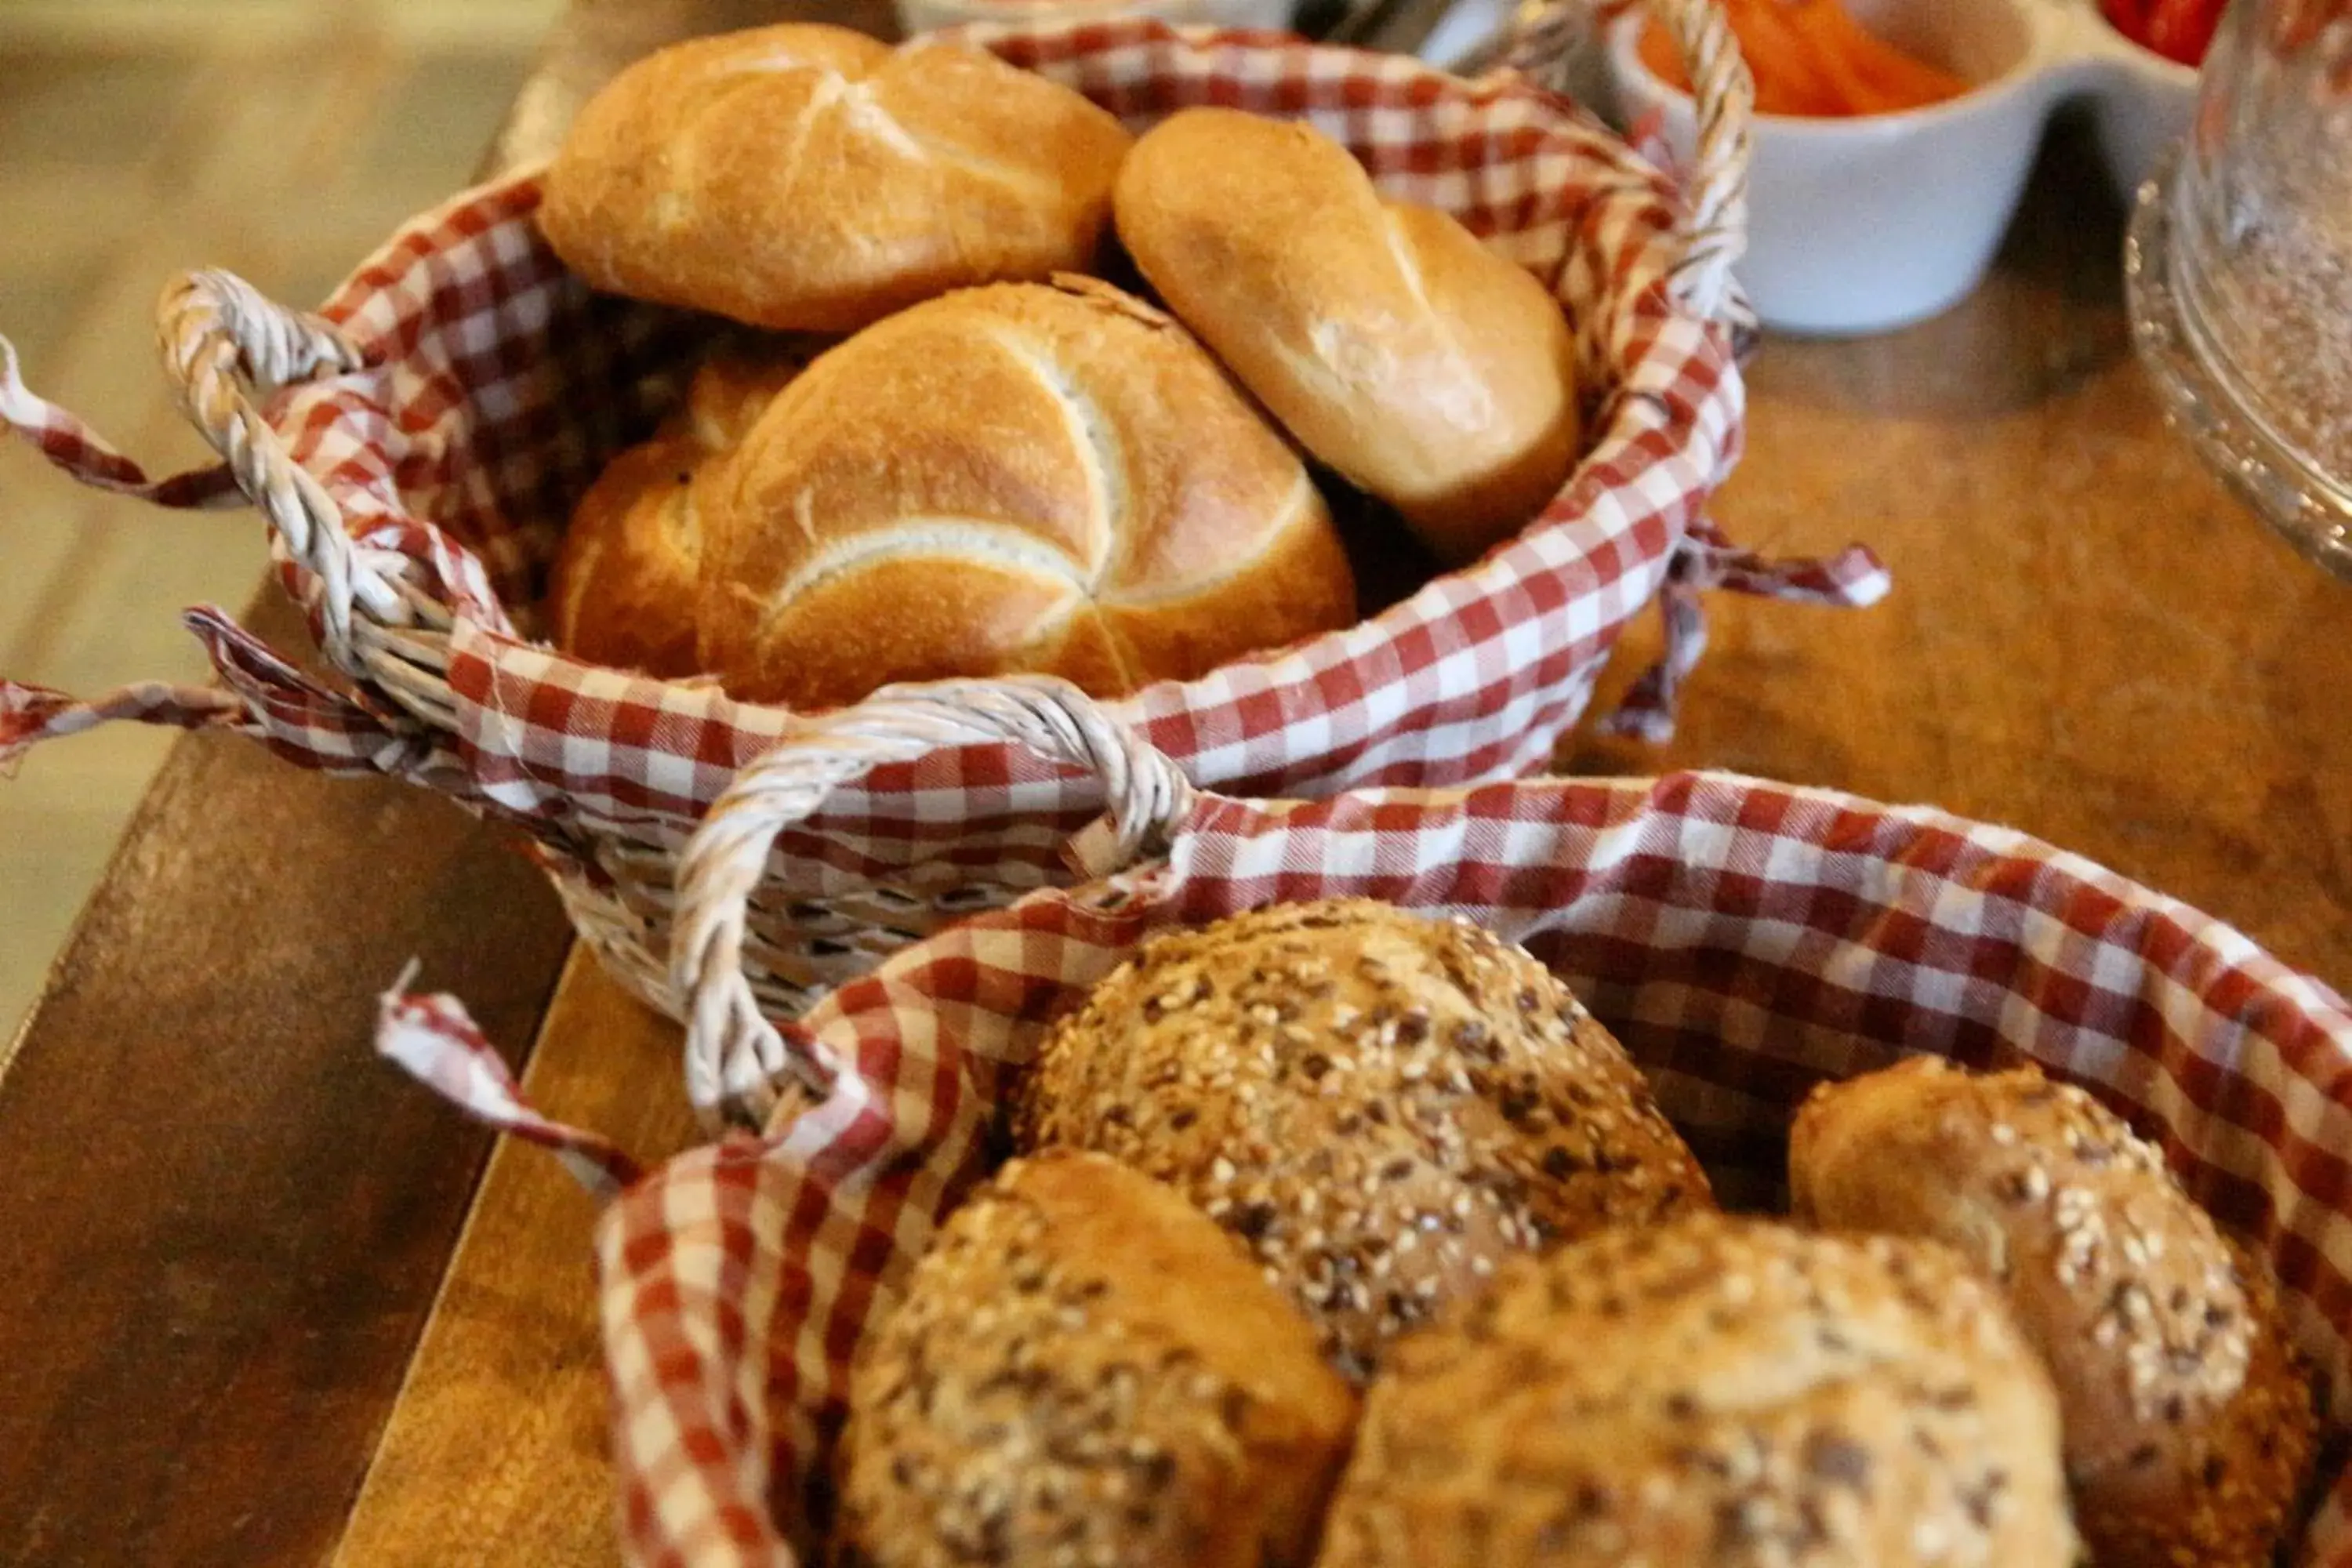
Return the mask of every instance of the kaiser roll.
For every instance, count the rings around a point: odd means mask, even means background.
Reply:
[[[1700,1215],[1655,1229],[1617,1229],[1507,1267],[1491,1291],[1396,1345],[1367,1397],[1354,1453],[1330,1509],[1320,1568],[2074,1568],[2075,1545],[2060,1471],[2058,1413],[2046,1374],[1994,1295],[1957,1258],[1925,1243],[1810,1236],[1769,1224]]]
[[[1958,1248],[1999,1284],[2027,1333],[2051,1364],[2065,1417],[2068,1468],[2083,1531],[2100,1568],[2252,1568],[2270,1563],[2302,1486],[2315,1443],[2312,1393],[2290,1353],[2272,1289],[2172,1180],[2158,1151],[2082,1090],[2052,1083],[2032,1068],[1976,1076],[1928,1057],[1815,1091],[1796,1120],[1791,1149],[1792,1198],[1799,1213],[1826,1225],[1936,1238]]]
[[[1325,1501],[1346,1453],[1356,1398],[1317,1354],[1311,1331],[1231,1240],[1169,1190],[1105,1159],[1068,1153],[1011,1163],[950,1218],[906,1282],[903,1297],[860,1344],[851,1375],[835,1562],[881,1568],[945,1568],[950,1564],[1151,1564],[1165,1568],[1302,1568],[1312,1560]]]
[[[1572,340],[1558,300],[1528,273],[1489,250],[1448,215],[1382,199],[1349,153],[1309,126],[1210,107],[1174,114],[1139,141],[1118,176],[1115,208],[1119,237],[1151,285],[1310,452],[1370,493],[1393,504],[1442,559],[1459,564],[1520,530],[1549,502],[1570,472],[1580,443]]]
[[[561,259],[593,288],[779,329],[847,331],[949,288],[1004,279],[1036,279],[1091,263],[1108,218],[1111,184],[1130,139],[1116,120],[1072,91],[973,48],[918,40],[895,48],[843,27],[790,23],[678,43],[630,65],[584,106],[546,174],[539,226]]]
[[[1189,335],[1168,318],[1104,283],[1071,278],[956,292],[894,316],[825,353],[770,406],[732,458],[704,517],[700,660],[739,698],[814,708],[850,702],[886,682],[1030,671],[1062,675],[1096,695],[1122,695],[1157,679],[1195,678],[1246,652],[1353,624],[1353,584],[1341,542],[1306,468]]]
[[[553,563],[548,601],[550,633],[562,649],[593,662],[670,679],[699,672],[695,607],[698,592],[701,517],[714,461],[739,443],[767,402],[802,369],[803,359],[781,351],[726,353],[707,362],[693,378],[686,405],[649,440],[617,455],[578,504]]]
[[[1531,956],[1467,922],[1432,921],[1364,900],[1275,907],[1152,940],[1052,1031],[1017,1090],[1014,1135],[1021,1147],[1078,1146],[1111,1154],[1176,1187],[1238,1237],[1323,1329],[1326,1348],[1350,1374],[1367,1374],[1386,1342],[1483,1285],[1503,1258],[1615,1223],[1646,1223],[1712,1203],[1706,1179],[1618,1043]]]

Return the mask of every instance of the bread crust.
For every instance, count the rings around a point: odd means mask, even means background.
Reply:
[[[1085,268],[1093,261],[1108,220],[1111,184],[1131,139],[1113,117],[1068,89],[975,49],[918,39],[895,48],[845,27],[784,23],[678,43],[632,64],[586,103],[546,174],[539,226],[561,259],[593,288],[776,329],[846,332],[949,288]]]
[[[733,458],[708,512],[699,600],[699,659],[737,698],[815,709],[847,703],[888,682],[1033,671],[1062,675],[1097,696],[1119,696],[1161,679],[1194,679],[1244,654],[1353,624],[1355,589],[1341,541],[1303,464],[1189,334],[1164,314],[1093,279],[961,290],[896,315],[830,351],[768,409]]]
[[[2061,1479],[2056,1404],[2044,1372],[1991,1292],[1942,1248],[1885,1238],[1822,1237],[1758,1221],[1697,1215],[1654,1229],[1617,1229],[1507,1267],[1491,1291],[1396,1346],[1368,1394],[1354,1454],[1334,1500],[1318,1568],[1619,1568],[1633,1563],[1711,1568],[2073,1568],[2074,1547]]]
[[[2294,1363],[2271,1283],[2173,1181],[2158,1150],[2080,1089],[2051,1082],[2033,1068],[1976,1076],[1934,1057],[1817,1089],[1799,1114],[1791,1139],[1791,1189],[1798,1214],[1826,1225],[1930,1237],[1953,1245],[2000,1286],[2027,1333],[2051,1364],[2066,1419],[2068,1465],[2083,1531],[2101,1568],[2262,1568],[2287,1528],[2311,1459],[2315,1419],[2308,1381]]]
[[[1121,168],[1115,198],[1118,235],[1154,289],[1311,453],[1400,511],[1443,560],[1458,565],[1520,531],[1544,509],[1570,475],[1581,443],[1572,338],[1559,301],[1530,274],[1488,249],[1447,214],[1383,199],[1348,150],[1308,126],[1215,107],[1183,110],[1143,135]]]
[[[650,439],[616,456],[578,503],[552,563],[548,595],[549,636],[563,650],[591,662],[664,679],[685,679],[701,672],[695,605],[699,586],[702,521],[717,461],[739,443],[769,401],[799,373],[806,360],[798,353],[772,347],[721,351],[696,371],[685,405]]]
[[[950,1217],[854,1362],[834,1562],[881,1568],[947,1568],[950,1564],[1152,1563],[1172,1568],[1305,1568],[1357,1414],[1354,1392],[1319,1360],[1307,1323],[1264,1281],[1243,1250],[1171,1191],[1107,1159],[1067,1152],[1009,1164]]]
[[[1430,921],[1369,900],[1283,905],[1154,939],[1053,1030],[1016,1094],[1015,1142],[1029,1149],[1065,1145],[1108,1152],[1170,1184],[1251,1245],[1261,1264],[1322,1327],[1327,1351],[1351,1375],[1367,1375],[1388,1342],[1485,1283],[1504,1258],[1612,1224],[1647,1223],[1713,1203],[1706,1178],[1621,1047],[1552,974],[1523,952],[1465,922]]]

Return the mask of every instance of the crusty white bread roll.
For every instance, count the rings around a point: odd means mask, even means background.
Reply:
[[[1014,1137],[1021,1147],[1077,1146],[1111,1154],[1174,1186],[1248,1242],[1268,1271],[1323,1327],[1326,1348],[1350,1375],[1367,1375],[1386,1342],[1484,1284],[1503,1258],[1615,1223],[1643,1224],[1713,1203],[1707,1180],[1622,1049],[1556,977],[1524,952],[1466,922],[1424,919],[1369,900],[1281,905],[1151,940],[1054,1028],[1015,1093]]]
[[[1551,500],[1571,470],[1580,444],[1572,339],[1559,303],[1529,273],[1490,251],[1449,215],[1382,199],[1349,153],[1309,126],[1216,108],[1192,108],[1171,117],[1139,140],[1118,177],[1117,233],[1153,287],[1309,451],[1366,490],[1393,504],[1443,559],[1459,564],[1522,530]]]
[[[1066,1153],[1012,1163],[951,1215],[856,1354],[851,1378],[835,1563],[878,1568],[928,1568],[952,1563],[1153,1565],[1157,1568],[1302,1568],[1312,1560],[1325,1501],[1344,1459],[1357,1406],[1353,1392],[1317,1354],[1312,1331],[1234,1242],[1171,1192],[1105,1158]]]
[[[2256,1568],[2270,1562],[2311,1462],[2315,1418],[2310,1387],[2292,1358],[2272,1288],[2175,1183],[2158,1151],[2080,1089],[2053,1083],[2031,1068],[1979,1076],[1928,1057],[1815,1091],[1795,1121],[1790,1165],[1796,1212],[1824,1225],[1936,1238],[1958,1247],[2000,1285],[2023,1328],[2052,1365],[2066,1421],[2068,1465],[2083,1532],[2100,1568]]]
[[[1995,1296],[1954,1255],[1924,1243],[1811,1236],[1763,1222],[1697,1215],[1655,1229],[1618,1229],[1507,1267],[1491,1291],[1396,1345],[1367,1397],[1353,1456],[1331,1507],[1318,1568],[2051,1568],[2075,1563],[2061,1467],[2058,1415],[2047,1375]]]
[[[561,259],[593,288],[777,329],[847,331],[949,288],[1087,268],[1108,224],[1111,182],[1131,140],[1115,119],[1075,92],[971,48],[916,40],[895,49],[858,32],[823,25],[785,24],[677,43],[630,65],[583,107],[546,175],[539,225]]]
[[[1195,678],[1244,653],[1353,624],[1353,584],[1342,545],[1304,465],[1192,337],[1167,317],[1102,282],[1067,277],[1052,285],[1005,285],[957,292],[902,312],[830,350],[771,405],[733,457],[704,517],[700,660],[738,698],[814,708],[851,702],[886,682],[1033,671],[1063,675],[1095,695],[1121,695],[1158,679]]]
[[[700,518],[716,460],[738,445],[770,400],[801,371],[805,358],[781,347],[722,352],[697,370],[685,405],[651,439],[617,454],[577,505],[553,563],[547,602],[550,635],[560,647],[585,660],[667,679],[685,678],[699,672],[696,605],[699,589]]]

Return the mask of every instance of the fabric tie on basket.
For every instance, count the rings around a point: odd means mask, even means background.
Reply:
[[[644,1173],[638,1163],[604,1138],[546,1120],[530,1107],[509,1068],[455,999],[445,995],[415,997],[400,994],[415,973],[414,965],[382,1000],[376,1037],[377,1050],[442,1096],[487,1124],[551,1152],[593,1196],[606,1202],[637,1182]]]
[[[17,353],[5,337],[0,337],[0,421],[37,447],[52,464],[90,487],[137,497],[163,506],[184,509],[232,508],[249,504],[226,465],[218,465],[155,481],[72,413],[31,393],[23,381]]]
[[[0,680],[0,778],[13,776],[26,751],[37,742],[79,732],[108,721],[127,721],[197,729],[216,725],[242,729],[247,714],[238,697],[224,690],[150,681],[125,687],[97,701],[85,702],[53,689]]]
[[[382,773],[455,792],[464,789],[464,773],[446,752],[395,715],[380,714],[304,675],[215,606],[185,611],[182,620],[203,647],[221,682],[205,687],[160,682],[136,683],[88,701],[46,688],[0,680],[0,779],[12,775],[31,746],[110,721],[126,721],[188,729],[223,728],[258,740],[286,760],[315,770],[354,776]]]
[[[1891,575],[1872,552],[1857,545],[1825,560],[1773,562],[1733,544],[1709,520],[1699,518],[1676,552],[1658,598],[1665,652],[1629,689],[1616,709],[1602,721],[1603,731],[1660,744],[1671,740],[1680,691],[1705,652],[1707,637],[1699,593],[1715,587],[1786,601],[1861,608],[1878,602],[1892,587]]]
[[[814,717],[742,706],[706,683],[654,681],[582,664],[531,640],[532,606],[572,505],[605,462],[674,407],[711,322],[593,293],[564,270],[536,232],[537,174],[527,169],[461,195],[408,223],[313,316],[283,310],[224,274],[194,274],[167,292],[160,319],[168,372],[227,468],[152,481],[70,416],[26,391],[9,359],[0,416],[78,477],[172,506],[221,503],[230,474],[271,526],[275,559],[339,681],[310,682],[215,639],[209,650],[246,718],[212,697],[131,689],[75,706],[16,697],[16,745],[112,717],[245,728],[304,764],[342,770],[361,758],[517,826],[534,844],[581,931],[624,984],[674,1015],[667,952],[677,854],[734,771]],[[1139,129],[1187,105],[1213,102],[1310,122],[1349,147],[1389,196],[1439,206],[1553,288],[1573,317],[1593,446],[1560,493],[1518,538],[1351,628],[1136,694],[1113,711],[1206,786],[1244,795],[1323,795],[1352,787],[1463,785],[1543,768],[1581,716],[1622,630],[1651,598],[1665,596],[1667,656],[1625,722],[1654,737],[1701,647],[1693,595],[1705,584],[1816,603],[1866,605],[1885,590],[1885,572],[1866,554],[1731,570],[1702,510],[1738,458],[1745,406],[1734,342],[1747,314],[1729,269],[1744,241],[1749,90],[1727,25],[1708,0],[1652,0],[1690,57],[1703,105],[1696,151],[1680,184],[1551,92],[1539,47],[1476,82],[1445,76],[1412,59],[1146,21],[971,28],[967,39],[1086,94]],[[787,1012],[945,921],[1067,878],[1059,846],[1104,805],[1094,781],[986,742],[877,770],[782,840],[762,915],[762,998]]]
[[[858,1336],[944,1215],[984,1170],[998,1086],[1056,1016],[1155,929],[1205,921],[1271,900],[1356,896],[1475,920],[1549,963],[1625,1043],[1734,1205],[1775,1198],[1788,1120],[1811,1085],[1929,1051],[1981,1068],[2030,1059],[2093,1090],[2159,1143],[2193,1196],[2265,1252],[2279,1272],[2299,1342],[2331,1381],[2341,1420],[2352,1311],[2352,1020],[2342,998],[2208,916],[2021,834],[1929,811],[1713,773],[1642,781],[1540,781],[1443,791],[1371,790],[1310,803],[1248,801],[1203,793],[1184,803],[1165,858],[1078,889],[1045,890],[932,935],[780,1028],[790,1050],[837,1064],[833,1090],[782,1105],[761,1140],[741,1134],[666,1163],[604,1209],[595,1232],[625,1550],[641,1564],[785,1564],[808,1560],[826,1521],[825,1466]],[[2336,1475],[2296,1561],[2307,1568],[2352,1568],[2352,1476]],[[474,1048],[446,1003],[424,1054]]]

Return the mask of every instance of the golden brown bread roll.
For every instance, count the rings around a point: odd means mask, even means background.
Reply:
[[[1195,678],[1243,654],[1353,623],[1353,586],[1342,544],[1305,467],[1192,339],[1167,317],[1104,283],[1069,277],[1051,285],[1006,285],[957,292],[900,313],[828,352],[770,406],[732,459],[705,513],[700,661],[738,698],[814,708],[850,702],[887,682],[1032,671],[1063,675],[1095,695],[1121,695],[1158,679]]]
[[[948,1220],[892,1309],[860,1346],[852,1373],[835,1561],[879,1568],[946,1568],[950,1563],[1152,1564],[1159,1568],[1300,1568],[1311,1561],[1325,1501],[1344,1458],[1357,1407],[1352,1390],[1317,1356],[1312,1331],[1229,1238],[1167,1189],[1101,1157],[1066,1153],[1012,1163]]]
[[[2046,1374],[1994,1295],[1943,1248],[1892,1239],[1819,1237],[1759,1222],[1697,1215],[1657,1228],[1615,1230],[1507,1267],[1491,1291],[1394,1346],[1367,1399],[1353,1456],[1332,1503],[1318,1568],[2073,1568],[2075,1544],[2063,1495],[2057,1408]]]
[[[1272,1277],[1317,1319],[1341,1369],[1362,1376],[1387,1341],[1483,1284],[1504,1257],[1613,1223],[1648,1223],[1713,1202],[1706,1179],[1624,1052],[1552,974],[1523,952],[1465,922],[1428,921],[1367,900],[1279,906],[1152,940],[1053,1030],[1018,1091],[1014,1137],[1025,1148],[1073,1145],[1108,1152],[1171,1184],[1249,1243]]]
[[[950,288],[1087,267],[1108,223],[1110,186],[1130,139],[1113,117],[1066,89],[975,49],[919,40],[894,48],[853,30],[788,23],[674,44],[628,67],[584,106],[545,176],[540,227],[564,264],[594,288],[777,329],[848,331]]]
[[[2244,1261],[2173,1180],[2157,1150],[2079,1089],[2053,1084],[2031,1068],[1977,1077],[1929,1057],[1817,1090],[1797,1117],[1791,1145],[1792,1197],[1799,1215],[1826,1225],[1936,1238],[1956,1247],[2000,1285],[2024,1330],[2051,1364],[2065,1415],[2068,1465],[2082,1529],[2100,1568],[2256,1568],[2270,1562],[2311,1459],[2315,1419],[2310,1389],[2293,1361],[2268,1279]]]
[[[798,374],[804,361],[790,352],[770,349],[717,354],[697,371],[685,405],[654,437],[616,456],[578,504],[552,565],[548,601],[551,637],[564,650],[589,661],[670,679],[699,672],[696,605],[698,594],[701,519],[715,461],[740,441],[769,400]]]
[[[1459,564],[1516,533],[1538,514],[1570,475],[1580,443],[1572,341],[1559,302],[1528,273],[1488,250],[1448,215],[1382,199],[1349,152],[1307,125],[1202,107],[1174,115],[1139,139],[1117,181],[1118,234],[1151,285],[1309,451],[1370,493],[1393,504],[1444,560]]]

